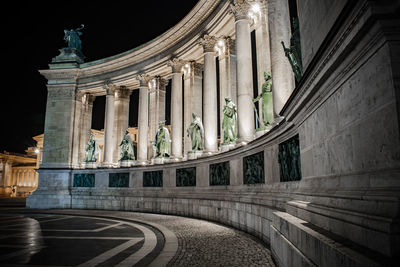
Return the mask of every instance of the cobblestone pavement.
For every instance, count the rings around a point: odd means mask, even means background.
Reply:
[[[254,240],[246,234],[227,227],[204,221],[184,218],[180,218],[174,222],[169,222],[169,228],[176,232],[179,242],[178,252],[175,257],[171,260],[168,266],[274,266],[272,261],[270,252],[265,246]]]
[[[169,237],[164,234],[168,231],[177,237],[172,239],[176,246],[173,254],[158,265],[153,262],[153,266],[185,266],[275,266],[272,260],[270,250],[257,239],[241,231],[211,222],[202,220],[175,216],[130,212],[87,210],[54,210],[40,211],[20,210],[19,213],[26,213],[33,212],[41,214],[45,213],[69,215],[88,216],[127,220],[147,223],[155,228],[160,227],[164,227],[164,231],[159,229],[165,237],[165,244],[168,244]],[[153,259],[158,255],[153,254]],[[122,257],[119,253],[116,257]],[[103,267],[108,265],[103,263]]]

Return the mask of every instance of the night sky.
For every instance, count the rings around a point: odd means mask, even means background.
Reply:
[[[136,47],[162,34],[180,21],[194,7],[198,0],[170,1],[149,0],[145,1],[110,1],[90,3],[82,1],[54,1],[49,4],[37,4],[43,1],[29,1],[28,4],[17,1],[3,7],[1,19],[2,25],[2,66],[6,68],[2,73],[1,96],[1,128],[0,151],[18,152],[23,153],[26,148],[35,144],[31,137],[43,133],[44,125],[47,92],[45,79],[39,74],[38,69],[47,69],[51,59],[59,54],[58,49],[66,46],[64,39],[64,29],[74,29],[84,24],[85,28],[81,37],[85,62],[91,61],[118,54]]]

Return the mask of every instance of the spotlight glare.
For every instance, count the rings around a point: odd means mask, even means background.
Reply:
[[[259,13],[260,11],[260,6],[258,4],[254,4],[252,7],[252,11],[255,13]]]

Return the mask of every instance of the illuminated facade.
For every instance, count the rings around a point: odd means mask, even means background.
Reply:
[[[39,71],[48,79],[48,94],[42,162],[39,171],[39,188],[26,202],[30,208],[71,208],[128,210],[192,216],[221,222],[246,231],[269,243],[274,257],[279,266],[344,265],[367,266],[380,261],[361,251],[371,250],[385,258],[394,257],[399,251],[398,221],[400,149],[399,140],[399,41],[398,1],[297,1],[272,0],[246,1],[201,0],[182,21],[158,38],[137,48],[109,58],[85,63],[63,57],[55,58],[48,69]],[[99,95],[106,95],[103,162],[94,169],[82,168],[91,124],[93,100]],[[139,111],[136,164],[128,168],[119,168],[119,145],[128,126],[129,96],[132,90],[139,90]],[[154,165],[152,145],[158,123],[165,119],[165,86],[169,81],[171,88],[171,158]],[[222,147],[218,139],[222,119],[221,104],[227,96],[236,104],[238,140],[233,146]],[[204,151],[195,157],[189,159],[190,141],[185,134],[193,112],[201,117],[204,127]],[[273,123],[263,126],[261,104],[255,111],[253,98],[263,93],[264,73],[270,73],[272,78]],[[110,176],[125,182],[126,188],[110,188]],[[366,249],[354,251],[349,244]]]

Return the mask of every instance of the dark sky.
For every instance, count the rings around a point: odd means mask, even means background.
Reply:
[[[144,1],[98,1],[91,3],[80,1],[53,1],[48,4],[38,4],[46,1],[29,1],[28,4],[16,1],[10,5],[3,6],[1,19],[2,31],[2,66],[6,68],[2,72],[0,125],[1,125],[0,151],[22,152],[29,146],[36,145],[30,137],[43,133],[46,103],[46,80],[38,73],[38,69],[47,69],[51,59],[59,54],[58,50],[66,45],[63,39],[65,29],[74,29],[84,24],[82,40],[83,50],[87,62],[114,55],[134,48],[160,35],[176,24],[194,7],[198,0],[171,1],[153,0]]]

